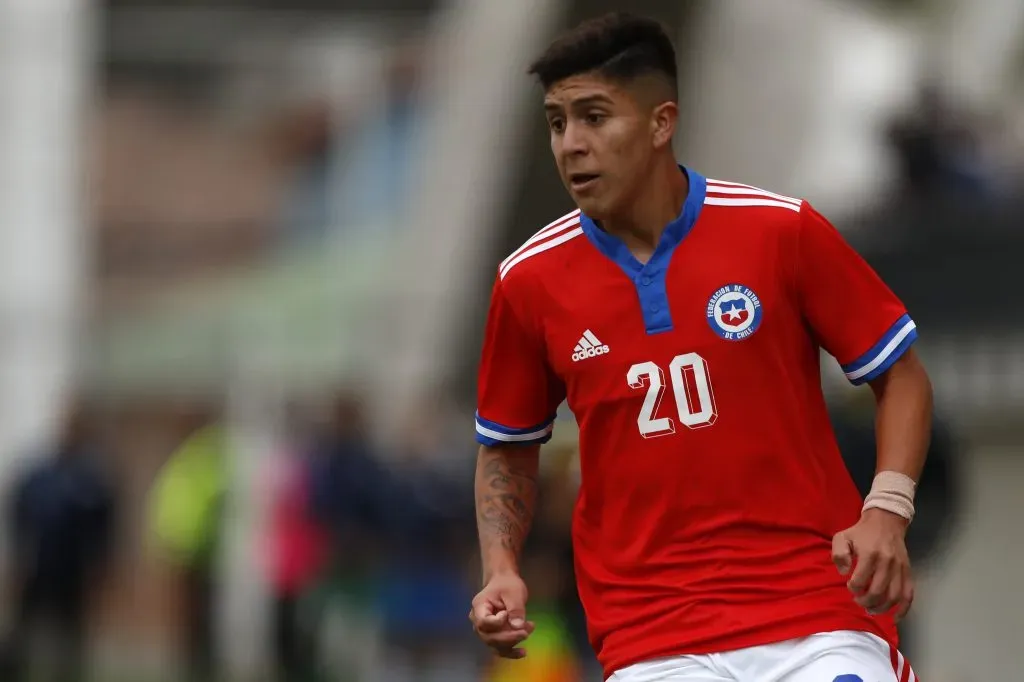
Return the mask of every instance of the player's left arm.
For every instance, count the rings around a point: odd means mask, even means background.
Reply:
[[[876,444],[877,456],[876,475],[885,472],[895,472],[915,482],[919,481],[923,470],[930,442],[933,405],[932,385],[926,370],[913,348],[910,348],[883,373],[869,383],[876,399]],[[889,512],[901,517],[900,510]],[[906,524],[912,519],[903,519]]]
[[[910,347],[878,377],[869,382],[876,398],[876,474],[870,491],[865,500],[860,521],[853,527],[836,535],[833,542],[833,559],[844,576],[852,571],[848,584],[858,604],[874,613],[885,613],[895,608],[897,621],[905,616],[914,601],[914,583],[905,539],[907,529],[914,515],[914,494],[924,466],[930,439],[932,414],[932,387],[926,371],[915,352]]]
[[[925,462],[931,430],[932,390],[928,374],[911,346],[917,339],[917,327],[904,305],[827,220],[805,202],[801,210],[795,276],[802,313],[820,345],[839,361],[848,379],[855,384],[869,383],[876,397],[877,470],[873,486],[865,501],[859,523],[835,535],[832,556],[842,574],[852,574],[848,583],[858,603],[876,614],[896,608],[898,618],[905,614],[913,599],[913,583],[905,541],[906,530],[914,515],[914,493]]]

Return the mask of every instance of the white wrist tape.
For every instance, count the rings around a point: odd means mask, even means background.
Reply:
[[[865,499],[862,511],[873,508],[881,509],[900,516],[911,522],[915,514],[914,499],[916,488],[916,484],[913,479],[906,475],[895,471],[882,471],[877,474],[873,481],[872,487]]]

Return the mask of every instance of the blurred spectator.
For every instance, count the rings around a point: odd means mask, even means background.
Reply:
[[[329,573],[317,593],[320,606],[330,612],[323,615],[325,622],[333,622],[334,626],[330,641],[337,664],[356,679],[363,679],[361,671],[369,672],[376,663],[373,659],[375,594],[380,580],[378,568],[380,557],[388,549],[386,531],[391,525],[390,518],[404,503],[395,491],[392,480],[370,441],[364,406],[358,396],[342,392],[333,399],[326,422],[313,435],[310,446],[310,501],[315,519],[325,527],[330,542]]]
[[[897,157],[902,183],[901,191],[912,197],[926,199],[943,193],[954,192],[967,195],[988,193],[990,186],[990,174],[982,155],[980,133],[965,114],[955,108],[937,85],[925,82],[920,89],[912,112],[898,117],[889,124],[888,139]]]
[[[398,513],[392,517],[390,551],[382,565],[383,580],[380,587],[380,605],[389,663],[388,678],[398,682],[409,680],[449,680],[461,669],[464,675],[475,675],[477,646],[466,626],[466,611],[474,593],[465,568],[475,550],[476,532],[472,480],[475,465],[474,448],[459,437],[446,421],[447,411],[440,401],[423,402],[406,429],[393,461]]]
[[[394,496],[391,478],[370,441],[363,404],[357,397],[343,394],[334,399],[328,421],[312,438],[310,458],[311,476],[310,500],[314,514],[329,529],[336,562],[347,570],[359,573],[377,556],[375,551],[391,514],[400,507],[401,500]]]
[[[302,431],[303,424],[293,417],[288,438],[283,450],[273,462],[269,477],[267,492],[271,500],[271,512],[268,542],[270,573],[274,604],[274,647],[278,672],[282,681],[299,682],[312,679],[316,657],[314,642],[316,622],[304,606],[308,596],[321,576],[327,557],[329,537],[312,512],[311,496],[312,480],[306,440]]]
[[[186,652],[190,681],[200,682],[214,679],[216,666],[214,624],[215,592],[215,568],[221,544],[223,509],[227,487],[227,458],[228,436],[214,409],[201,408],[187,411],[185,417],[187,438],[171,456],[158,474],[150,495],[150,505],[152,538],[157,549],[176,567],[184,596]]]
[[[57,651],[48,659],[54,662],[60,682],[83,679],[85,628],[90,596],[110,554],[115,504],[113,487],[99,461],[100,449],[92,432],[89,416],[81,405],[76,405],[67,416],[61,435],[53,451],[34,461],[15,482],[10,501],[8,520],[12,541],[14,622],[7,648],[8,659],[2,680],[36,679],[30,671],[29,647],[37,625],[46,624],[56,637]]]

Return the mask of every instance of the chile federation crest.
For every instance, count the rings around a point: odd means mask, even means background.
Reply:
[[[718,289],[709,299],[706,309],[706,314],[709,325],[716,334],[725,340],[737,341],[747,338],[756,332],[762,322],[762,306],[757,294],[748,287],[740,284],[729,284]]]

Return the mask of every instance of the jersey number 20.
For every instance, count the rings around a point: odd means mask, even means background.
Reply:
[[[718,416],[706,361],[698,353],[688,353],[674,357],[668,367],[679,420],[686,427],[692,429],[702,428],[714,424]],[[671,417],[656,417],[665,391],[665,379],[663,369],[653,361],[634,364],[627,374],[628,385],[634,389],[646,388],[646,395],[637,422],[641,435],[646,439],[675,433],[675,422]]]

